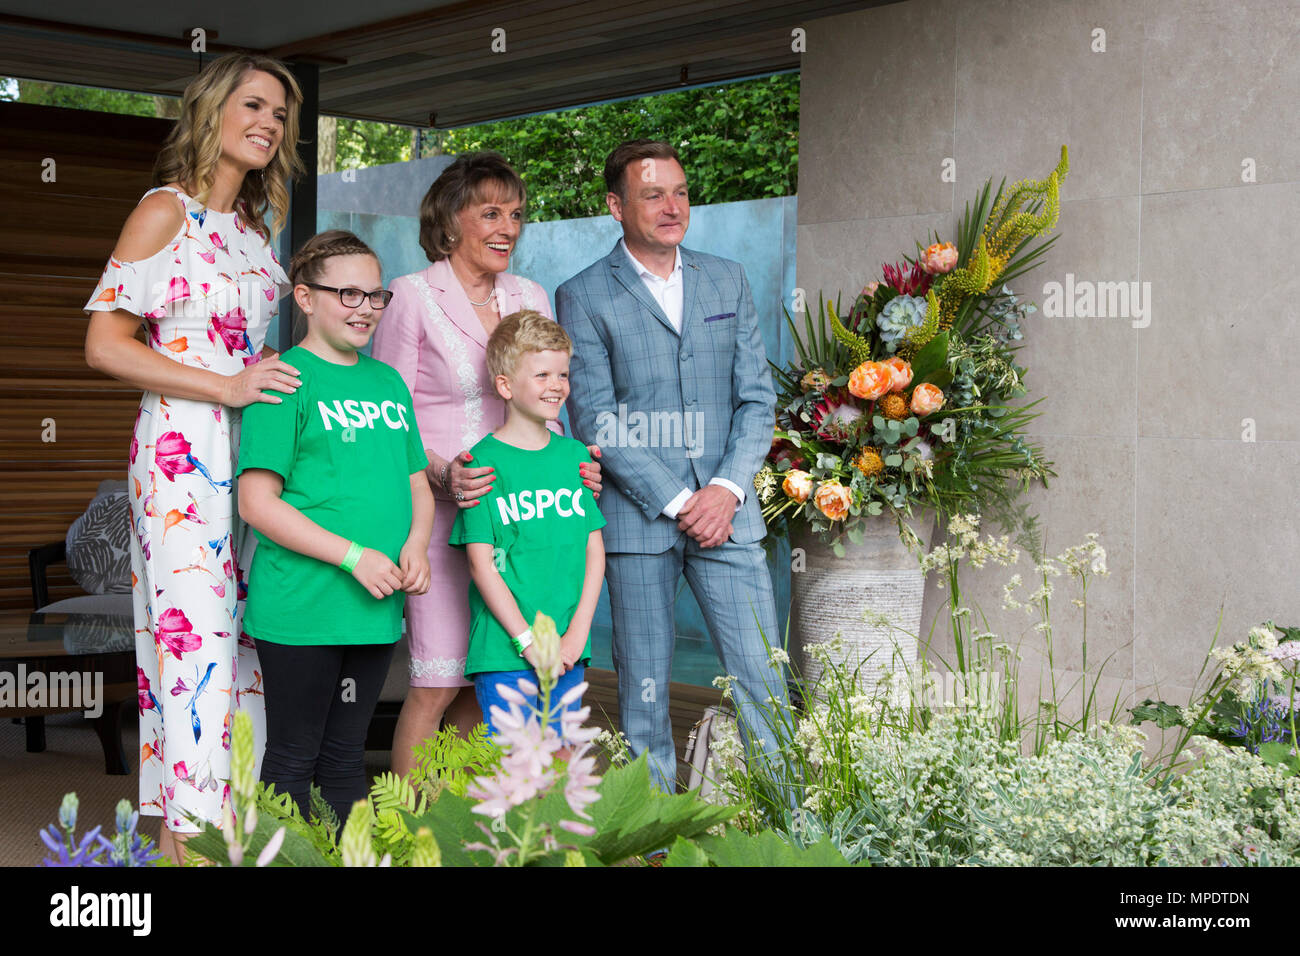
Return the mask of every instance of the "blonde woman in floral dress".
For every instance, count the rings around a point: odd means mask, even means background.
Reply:
[[[196,832],[203,820],[221,824],[229,795],[230,734],[236,709],[253,715],[260,759],[265,721],[254,647],[242,634],[243,574],[251,555],[242,553],[233,479],[242,407],[296,390],[298,372],[262,347],[288,280],[269,243],[268,210],[277,225],[286,219],[289,179],[303,172],[296,150],[301,92],[285,65],[269,58],[232,54],[210,62],[183,93],[182,113],[157,160],[155,183],[128,218],[97,288],[88,303],[87,363],[114,378],[143,390],[129,453],[133,587],[140,725],[140,812],[164,817],[161,848],[179,859],[178,834]],[[148,345],[134,338],[143,320]]]

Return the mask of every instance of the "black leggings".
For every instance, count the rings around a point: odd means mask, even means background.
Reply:
[[[256,639],[264,681],[268,741],[260,778],[275,787],[276,793],[290,793],[306,820],[310,818],[310,788],[313,778],[343,824],[354,802],[367,796],[364,760],[366,736],[396,644],[322,645],[287,645]]]

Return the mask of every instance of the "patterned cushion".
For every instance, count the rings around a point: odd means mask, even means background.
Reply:
[[[72,576],[87,594],[126,593],[131,592],[129,543],[130,525],[129,501],[125,490],[97,494],[84,513],[70,527],[66,537],[67,565]]]

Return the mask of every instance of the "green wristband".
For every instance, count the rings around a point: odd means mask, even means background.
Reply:
[[[523,658],[525,650],[533,643],[533,634],[530,627],[520,634],[511,638],[512,645],[519,655]]]
[[[351,574],[363,553],[365,549],[360,545],[354,541],[351,542],[348,550],[344,558],[339,567],[346,572]]]

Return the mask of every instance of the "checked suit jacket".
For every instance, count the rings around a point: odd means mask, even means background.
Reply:
[[[556,293],[557,320],[573,340],[568,411],[574,436],[585,444],[600,444],[602,469],[609,478],[600,506],[607,523],[603,533],[608,552],[658,554],[671,548],[683,533],[661,510],[684,488],[694,491],[720,476],[745,490],[745,500],[733,519],[732,541],[742,544],[758,542],[766,532],[752,481],[772,444],[776,398],[748,282],[740,263],[681,247],[683,294],[682,328],[679,335],[643,282],[620,243],[612,252],[560,286]]]

